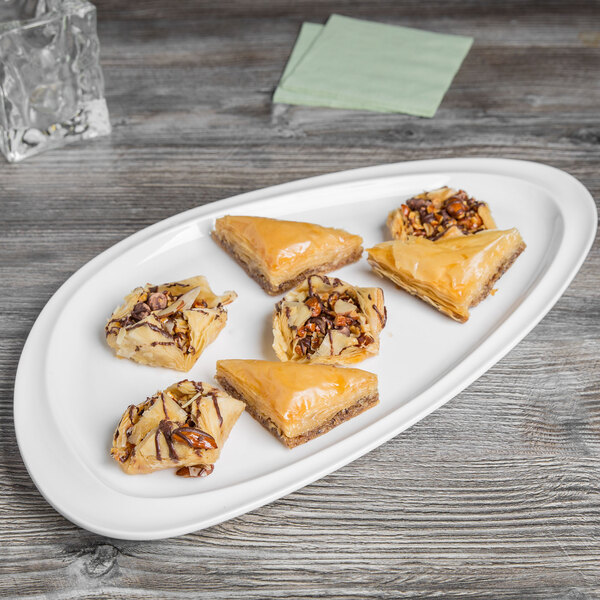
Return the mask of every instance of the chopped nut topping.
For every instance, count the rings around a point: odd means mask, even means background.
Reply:
[[[156,293],[151,293],[147,300],[147,304],[152,311],[160,310],[164,309],[167,305],[168,301],[167,294],[163,293],[155,292]]]
[[[327,356],[338,356],[347,349],[368,346],[374,342],[371,327],[373,317],[377,318],[377,310],[368,318],[355,289],[339,280],[333,280],[320,276],[310,276],[304,286],[286,296],[276,307],[276,313],[285,321],[290,341],[289,352],[298,359]]]
[[[205,477],[209,475],[213,472],[214,468],[213,464],[209,465],[205,465],[189,466],[182,467],[176,471],[176,475],[189,478],[200,477]]]
[[[149,315],[151,311],[150,307],[146,303],[142,302],[138,302],[133,308],[131,314],[131,318],[136,321],[140,321]]]
[[[426,238],[434,241],[442,237],[453,227],[457,228],[457,233],[464,234],[473,234],[483,230],[496,227],[486,204],[478,201],[471,197],[463,190],[456,191],[446,187],[434,191],[421,194],[409,199],[397,210],[391,213],[388,219],[388,224],[394,237],[400,237],[404,234]]]

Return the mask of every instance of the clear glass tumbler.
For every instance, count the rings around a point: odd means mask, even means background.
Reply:
[[[96,8],[85,0],[0,0],[0,149],[9,162],[15,162],[45,150],[74,141],[92,138],[110,133],[108,110],[104,97],[104,83],[99,61],[99,45],[96,28]]]

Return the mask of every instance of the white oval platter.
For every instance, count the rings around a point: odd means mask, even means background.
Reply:
[[[289,183],[241,195],[192,209],[142,230],[99,255],[70,277],[48,302],[31,330],[20,360],[15,384],[14,415],[18,444],[30,476],[47,501],[69,520],[88,530],[108,536],[127,539],[155,539],[184,534],[222,522],[267,503],[328,474],[392,438],[455,396],[515,346],[549,311],[577,272],[595,237],[597,213],[589,192],[571,175],[545,165],[514,160],[466,158],[408,162],[347,171]],[[139,476],[126,476],[109,456],[112,432],[126,407],[183,378],[213,382],[216,360],[224,358],[272,358],[270,321],[275,299],[267,296],[209,236],[215,218],[227,214],[247,214],[313,222],[361,234],[367,248],[385,239],[384,224],[387,213],[413,194],[446,185],[461,189],[490,204],[499,228],[518,227],[528,247],[497,284],[498,292],[473,309],[466,325],[455,322],[373,274],[365,260],[335,272],[338,277],[355,284],[383,286],[389,318],[382,335],[380,355],[356,365],[379,375],[380,405],[293,451],[284,447],[245,412],[238,421],[211,476],[195,480],[176,477],[171,471]],[[129,291],[140,284],[171,281],[199,274],[205,275],[217,294],[232,288],[240,296],[230,307],[227,327],[187,374],[116,359],[105,342],[103,328],[108,317]]]

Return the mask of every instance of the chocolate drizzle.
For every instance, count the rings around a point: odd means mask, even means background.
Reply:
[[[385,316],[380,312],[375,304],[373,304],[372,307],[377,314],[381,323],[382,327],[384,327],[386,323],[387,318],[387,314],[385,314]],[[386,310],[384,306],[384,311]]]
[[[223,423],[223,419],[220,410],[217,398],[215,392],[211,392],[213,403],[213,404],[219,420],[219,426],[222,427]]]
[[[186,443],[190,447],[196,450],[208,450],[217,448],[217,443],[211,435],[197,428],[183,426],[185,427],[179,427],[172,432],[171,436],[177,441]]]
[[[162,456],[160,448],[160,434],[163,435],[168,448],[170,458],[175,461],[179,458],[175,450],[172,438],[172,422],[165,420],[161,420],[157,428],[155,435],[155,447],[157,460],[162,461]]]
[[[170,339],[173,339],[171,335],[164,329],[146,321],[141,321],[129,327],[128,326],[128,330],[132,330],[139,327],[143,326],[147,326],[152,330]]]

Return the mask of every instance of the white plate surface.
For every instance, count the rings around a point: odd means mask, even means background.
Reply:
[[[593,198],[577,180],[562,171],[535,163],[496,159],[448,159],[385,165],[322,176],[248,193],[193,209],[151,226],[111,248],[81,268],[51,298],[34,325],[21,356],[15,385],[14,416],[19,448],[33,481],[49,503],[67,518],[90,531],[126,539],[156,539],[198,530],[231,518],[280,497],[341,467],[401,432],[452,398],[500,359],[534,327],[559,298],[579,268],[594,240],[597,216]],[[208,236],[215,218],[227,214],[247,214],[306,221],[343,228],[363,236],[366,248],[383,240],[385,215],[413,194],[445,185],[460,188],[490,204],[499,228],[518,227],[528,247],[496,286],[499,292],[471,311],[469,323],[460,325],[374,275],[364,259],[335,273],[353,284],[383,286],[389,318],[382,335],[380,355],[357,365],[379,376],[380,405],[295,450],[286,449],[245,412],[236,425],[211,476],[197,480],[175,477],[172,471],[128,477],[109,456],[112,432],[126,407],[185,377],[212,382],[217,358],[274,358],[270,323],[274,302]],[[146,282],[159,283],[204,274],[217,294],[232,288],[240,295],[230,307],[227,327],[187,374],[116,359],[105,342],[103,326],[114,308],[131,289]]]

